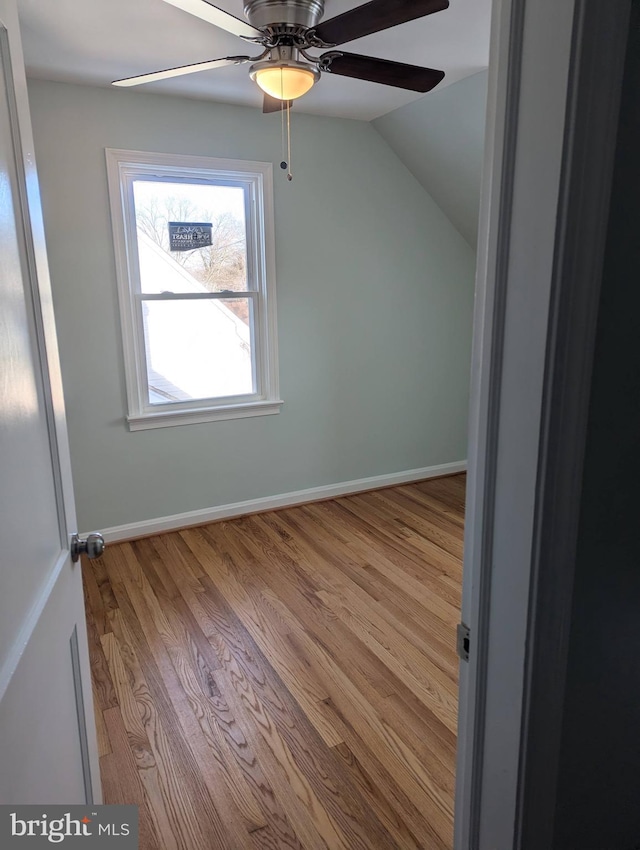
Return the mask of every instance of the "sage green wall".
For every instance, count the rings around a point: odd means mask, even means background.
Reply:
[[[477,241],[480,192],[484,148],[488,71],[483,71],[444,88],[431,93],[374,121],[373,125],[389,144],[469,243],[475,249]]]
[[[80,528],[102,528],[334,483],[465,459],[474,267],[473,251],[371,125],[362,122],[293,115],[295,180],[290,185],[277,168],[275,184],[278,315],[282,412],[277,416],[202,424],[130,433],[127,428],[124,378],[104,154],[106,147],[272,161],[280,160],[280,123],[277,116],[264,116],[256,110],[187,99],[31,80],[30,93],[62,363]]]

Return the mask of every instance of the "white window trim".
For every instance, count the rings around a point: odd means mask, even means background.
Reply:
[[[266,163],[115,149],[106,149],[106,157],[122,334],[128,409],[127,420],[131,431],[275,414],[279,413],[283,402],[279,397],[276,313],[274,224],[272,163]],[[129,192],[133,179],[141,175],[152,176],[157,169],[163,178],[172,176],[199,179],[239,180],[248,184],[252,205],[249,217],[254,273],[258,307],[255,322],[255,361],[258,386],[256,395],[198,401],[181,405],[178,409],[149,404],[146,395],[146,377],[143,339],[136,312],[136,295],[139,279],[136,230]]]

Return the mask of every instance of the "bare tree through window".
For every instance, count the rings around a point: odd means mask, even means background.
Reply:
[[[238,292],[247,290],[247,241],[244,211],[237,199],[228,193],[239,191],[222,187],[206,187],[214,202],[204,206],[207,199],[203,187],[190,185],[144,181],[137,181],[135,185],[135,207],[137,227],[165,251],[203,286],[211,292],[228,291]],[[169,221],[180,222],[206,222],[212,224],[212,245],[188,251],[171,252],[169,244]],[[245,323],[249,322],[247,303],[243,301],[228,302],[231,310]]]

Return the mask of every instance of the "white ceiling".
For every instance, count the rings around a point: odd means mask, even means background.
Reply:
[[[31,77],[106,86],[114,79],[251,51],[252,46],[212,25],[159,0],[18,0],[27,70]],[[448,10],[345,44],[344,50],[445,70],[447,77],[434,91],[488,67],[491,0],[452,0]],[[423,96],[376,84],[324,74],[319,84],[295,105],[298,112],[371,120]],[[164,82],[151,83],[129,91],[164,93],[257,107],[261,106],[261,93],[249,78],[247,64],[210,71]],[[360,4],[357,0],[326,0],[325,20]],[[218,0],[217,6],[241,18],[243,0]]]

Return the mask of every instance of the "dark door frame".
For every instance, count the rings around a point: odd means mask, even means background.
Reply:
[[[461,850],[546,850],[551,844],[568,643],[568,616],[571,600],[589,394],[622,79],[631,0],[494,0],[485,173],[483,182],[472,371],[467,518],[462,617],[471,629],[471,659],[461,664],[455,849]]]

